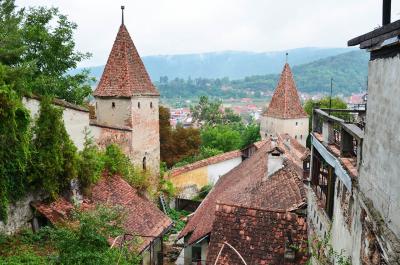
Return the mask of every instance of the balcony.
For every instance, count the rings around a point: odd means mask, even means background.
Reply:
[[[365,108],[363,109],[354,109],[350,110],[344,109],[314,109],[313,114],[313,129],[312,134],[313,138],[317,140],[332,154],[336,157],[352,178],[356,178],[358,175],[358,171],[362,156],[362,144],[364,136],[365,118]]]

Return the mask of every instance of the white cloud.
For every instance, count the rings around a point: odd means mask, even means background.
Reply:
[[[76,35],[77,48],[81,51],[93,53],[93,57],[81,65],[100,65],[105,63],[121,21],[120,5],[125,5],[125,22],[141,55],[189,53],[229,50],[262,51],[279,50],[301,47],[344,47],[349,39],[372,30],[381,23],[381,1],[371,0],[279,0],[139,0],[132,1],[122,0],[16,0],[18,6],[29,6],[42,5],[59,7],[62,13],[67,14],[71,20],[78,24]],[[392,1],[393,19],[399,19],[400,1]]]

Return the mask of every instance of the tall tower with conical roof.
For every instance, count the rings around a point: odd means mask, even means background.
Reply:
[[[96,118],[96,124],[112,129],[124,130],[125,140],[129,134],[128,140],[120,141],[117,130],[114,135],[116,140],[123,148],[134,164],[150,172],[153,177],[158,176],[160,159],[159,122],[159,93],[152,83],[143,63],[126,27],[125,28],[122,12],[122,23],[118,32],[99,83],[93,94],[95,98]]]
[[[286,133],[298,140],[301,144],[305,146],[308,133],[309,120],[307,114],[302,107],[290,67],[288,63],[286,63],[281,74],[280,79],[267,110],[262,114],[260,128],[261,136],[264,140],[267,137]]]

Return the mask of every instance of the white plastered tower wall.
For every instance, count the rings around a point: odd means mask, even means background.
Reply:
[[[266,116],[265,115],[261,117],[260,129],[262,140],[266,139],[270,136],[275,136],[287,133],[293,138],[295,139],[304,146],[306,146],[306,140],[308,135],[309,129],[309,118],[288,119],[284,119]]]
[[[134,164],[141,168],[145,167],[146,169],[150,171],[152,175],[159,175],[160,159],[160,147],[159,124],[159,96],[135,96],[131,98],[132,106],[131,112],[132,114],[132,148],[131,159]]]

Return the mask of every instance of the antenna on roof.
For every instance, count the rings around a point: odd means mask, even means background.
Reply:
[[[288,52],[286,52],[286,63],[288,63]]]
[[[122,18],[122,25],[124,25],[124,12],[125,6],[121,6]]]

